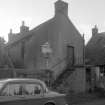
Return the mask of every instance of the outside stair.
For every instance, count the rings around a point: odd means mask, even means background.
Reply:
[[[67,69],[62,72],[52,84],[53,89],[57,89],[57,87],[58,87],[66,81],[66,79],[76,70],[73,68],[69,68],[71,69]]]

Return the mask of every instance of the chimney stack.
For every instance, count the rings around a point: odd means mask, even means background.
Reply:
[[[60,13],[66,15],[64,16],[68,16],[68,3],[65,2],[61,0],[57,0],[59,1],[55,2],[55,15],[59,14]]]
[[[10,29],[10,34],[12,34],[12,29]]]
[[[12,29],[10,29],[10,31],[8,35],[8,42],[12,41],[14,35],[12,31]]]
[[[20,33],[22,33],[22,34],[29,31],[29,27],[25,26],[25,22],[23,20],[22,22],[22,26],[20,28]]]
[[[96,24],[94,28],[92,28],[92,36],[94,36],[98,33],[98,29]]]

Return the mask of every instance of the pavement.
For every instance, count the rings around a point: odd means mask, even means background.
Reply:
[[[103,94],[95,93],[83,93],[79,94],[71,94],[67,95],[66,99],[69,105],[105,105],[105,96],[101,95]]]

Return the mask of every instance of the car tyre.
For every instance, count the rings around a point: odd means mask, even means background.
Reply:
[[[56,105],[52,102],[49,102],[44,105]]]

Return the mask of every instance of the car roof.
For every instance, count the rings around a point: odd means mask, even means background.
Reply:
[[[42,84],[44,87],[45,89],[46,87],[46,86],[44,82],[38,79],[28,78],[9,78],[7,79],[2,79],[0,80],[0,84],[5,84],[9,82],[34,82]]]

